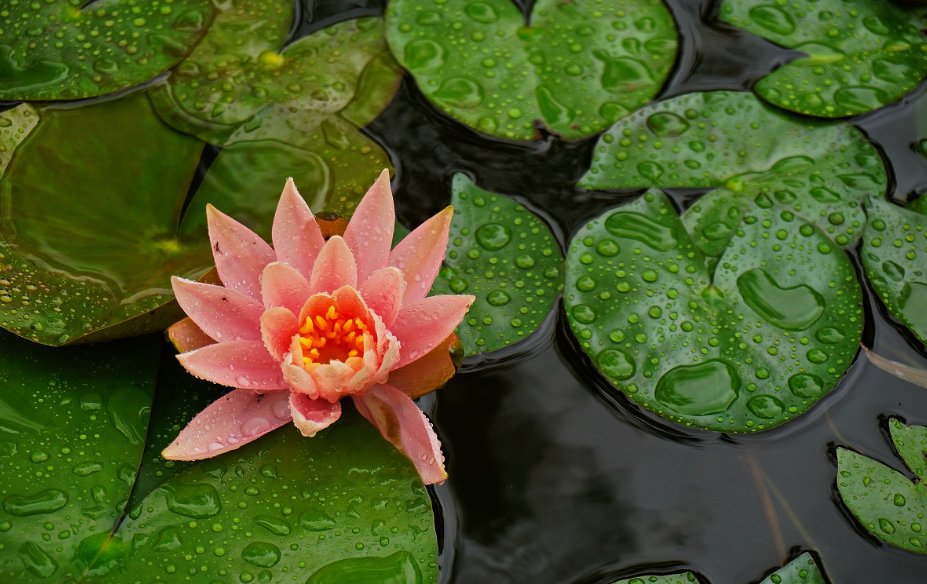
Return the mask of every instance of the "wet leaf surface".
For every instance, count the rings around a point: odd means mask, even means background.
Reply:
[[[812,3],[776,3],[759,0],[725,0],[719,13],[722,20],[781,45],[803,52],[805,56],[777,69],[757,83],[755,90],[762,98],[785,109],[813,116],[832,118],[866,113],[898,100],[916,87],[927,74],[927,53],[921,32],[927,25],[927,9],[915,4],[880,0],[855,0],[851,3],[840,0],[824,0]]]
[[[93,1],[45,0],[41,2],[6,2],[0,17],[0,100],[67,100],[104,95],[148,81],[182,60],[206,32],[214,14],[209,0],[175,0],[171,2],[137,2],[130,0],[101,0]]]
[[[89,564],[81,551],[95,542],[105,541],[122,512],[134,480],[144,446],[161,338],[146,337],[103,346],[56,349],[42,347],[0,330],[0,500],[0,575],[12,582],[50,581],[61,582],[79,575]]]
[[[927,215],[923,206],[925,199],[921,196],[906,209],[883,200],[871,200],[867,209],[870,221],[866,228],[861,257],[867,278],[890,313],[897,317],[921,342],[927,342],[927,244]]]
[[[702,429],[727,432],[752,432],[773,428],[803,413],[834,387],[856,355],[862,331],[861,291],[849,258],[820,231],[786,211],[753,207],[734,231],[732,242],[710,273],[707,259],[696,247],[666,195],[651,190],[638,201],[604,214],[583,227],[572,240],[567,256],[564,303],[570,325],[584,351],[607,379],[634,401],[666,419]]]
[[[859,239],[867,219],[861,205],[866,195],[881,197],[887,186],[886,172],[877,149],[857,130],[847,123],[805,119],[772,108],[748,93],[719,91],[688,94],[651,105],[620,121],[600,138],[590,170],[578,184],[586,189],[610,189],[656,187],[717,188],[697,201],[682,217],[697,246],[708,255],[721,256],[746,210],[754,203],[764,207],[786,210],[816,225],[842,247]]]
[[[888,424],[892,441],[898,453],[918,479],[913,482],[903,474],[873,459],[843,447],[837,449],[838,470],[837,485],[841,498],[849,510],[869,533],[891,545],[922,554],[927,554],[927,538],[922,531],[927,513],[927,488],[924,484],[927,455],[927,428],[918,426],[906,426],[896,418],[889,418]]]
[[[549,228],[544,221],[514,199],[480,189],[462,173],[453,178],[452,204],[455,210],[450,232],[448,252],[442,269],[431,290],[432,294],[471,294],[477,297],[457,331],[467,355],[492,352],[522,340],[538,329],[551,310],[562,287],[563,255]]]
[[[684,573],[665,575],[644,575],[617,581],[613,584],[687,584],[699,581],[693,572],[684,572]]]
[[[817,565],[811,553],[805,552],[793,560],[783,568],[775,572],[760,582],[760,584],[828,584],[821,570]]]
[[[443,111],[474,129],[495,136],[520,140],[538,139],[535,121],[568,140],[593,135],[651,100],[661,88],[676,58],[677,33],[669,10],[658,0],[610,1],[592,4],[541,0],[534,5],[528,21],[511,0],[466,1],[454,0],[444,3],[416,0],[393,0],[387,8],[388,39],[394,55],[415,78],[420,90]]]

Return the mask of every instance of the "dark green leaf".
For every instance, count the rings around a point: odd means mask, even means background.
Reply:
[[[683,572],[683,573],[667,575],[644,575],[617,581],[613,584],[688,584],[698,581],[694,573],[690,572]]]
[[[682,218],[699,248],[708,255],[721,256],[746,210],[756,201],[761,206],[787,210],[819,227],[841,246],[847,246],[859,238],[866,220],[861,203],[866,195],[881,196],[886,187],[886,173],[878,153],[859,131],[847,123],[804,119],[767,106],[750,93],[718,92],[686,94],[645,108],[620,121],[600,138],[590,171],[579,181],[582,188],[601,189],[658,187],[719,188],[703,197]]]
[[[921,32],[927,25],[927,11],[922,7],[886,0],[821,0],[811,3],[767,2],[763,0],[725,0],[719,16],[725,21],[784,46],[803,52],[806,56],[779,68],[758,82],[754,90],[767,101],[783,108],[808,115],[831,118],[862,114],[896,101],[917,86],[927,73],[927,53]]]
[[[675,60],[677,35],[671,15],[660,0],[610,0],[598,3],[539,0],[533,7],[528,26],[520,10],[509,0],[433,2],[429,0],[393,0],[387,7],[388,41],[399,62],[412,73],[424,94],[448,114],[470,126],[491,135],[520,140],[536,139],[535,121],[568,140],[596,134],[621,117],[647,103],[659,91]]]
[[[775,427],[803,413],[834,387],[854,358],[862,332],[861,292],[849,259],[823,233],[786,211],[754,207],[748,210],[712,274],[666,196],[651,190],[636,202],[606,213],[583,227],[572,240],[567,256],[564,302],[569,322],[583,349],[609,381],[640,405],[669,420],[704,429],[728,432],[752,432]]]
[[[176,0],[164,3],[127,0],[45,0],[41,2],[24,1],[5,3],[0,22],[0,100],[65,100],[105,95],[146,81],[173,66],[186,56],[207,30],[213,15],[209,0]]]
[[[805,552],[793,560],[787,565],[769,576],[760,582],[760,584],[827,584],[823,574],[810,553]]]
[[[530,211],[514,200],[477,188],[464,174],[454,176],[452,200],[455,212],[451,227],[448,252],[444,267],[432,288],[432,294],[472,294],[477,298],[457,331],[467,355],[490,352],[522,340],[535,331],[551,311],[557,296],[562,289],[563,255],[548,226]]]

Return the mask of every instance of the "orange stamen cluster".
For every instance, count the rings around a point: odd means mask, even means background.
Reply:
[[[345,317],[339,314],[336,306],[330,305],[324,314],[309,315],[299,331],[299,342],[303,352],[303,365],[308,371],[335,359],[344,362],[353,357],[362,357],[364,352],[364,335],[368,327],[360,318]]]

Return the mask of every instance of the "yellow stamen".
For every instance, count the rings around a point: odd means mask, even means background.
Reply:
[[[368,329],[367,323],[360,318],[345,317],[339,314],[337,304],[330,304],[326,307],[319,307],[319,312],[309,315],[299,329],[299,344],[303,351],[303,367],[308,371],[334,360],[345,362],[351,358],[352,366],[361,367],[363,363],[363,355],[366,343],[365,334]]]

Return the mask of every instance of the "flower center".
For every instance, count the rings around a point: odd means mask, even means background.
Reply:
[[[344,362],[353,357],[362,357],[364,350],[364,333],[368,326],[359,318],[342,317],[334,305],[330,305],[324,313],[310,314],[299,331],[299,342],[303,352],[303,367],[309,369],[336,360]]]

